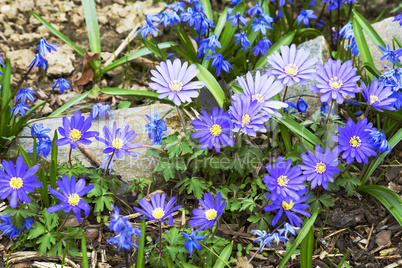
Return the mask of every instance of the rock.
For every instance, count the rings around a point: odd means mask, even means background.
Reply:
[[[40,38],[43,36],[37,33],[24,33],[22,34],[12,34],[10,38],[12,41],[13,39],[13,44],[18,47],[23,47],[30,48],[35,47],[39,44]]]
[[[72,48],[65,44],[56,49],[58,50],[47,54],[45,58],[48,62],[49,67],[46,74],[51,77],[57,78],[64,77],[71,75],[74,70],[74,66],[73,65],[72,60],[75,60],[75,56]]]
[[[386,45],[387,43],[392,49],[393,45],[393,36],[395,36],[398,40],[402,40],[402,29],[398,22],[392,22],[394,17],[390,17],[379,22],[372,24],[373,27],[384,41]],[[383,54],[381,50],[377,47],[374,44],[366,34],[365,35],[368,46],[375,64],[376,68],[381,71],[385,71],[383,64],[387,65],[388,67],[392,68],[392,63],[388,60],[380,60],[380,58]]]
[[[303,48],[306,50],[310,50],[310,54],[307,60],[315,57],[318,59],[317,64],[322,64],[329,59],[330,55],[328,45],[326,41],[322,35],[314,39],[304,42],[297,47],[297,51],[298,49]],[[313,85],[318,84],[313,80],[306,80],[308,85],[304,86],[299,83],[295,83],[287,89],[286,99],[290,99],[288,100],[296,104],[299,95],[314,95],[319,96],[318,94],[314,94],[309,90]],[[307,102],[309,106],[308,111],[312,113],[321,107],[321,103],[320,98],[303,96],[303,100]],[[213,106],[208,106],[208,109],[213,109],[211,108],[217,105],[211,94],[206,90],[202,90],[201,94],[206,100],[200,102],[202,106],[202,104],[210,103],[213,98],[214,102]],[[269,63],[263,67],[252,71],[251,72],[254,78],[257,71],[260,71],[261,75],[266,73],[266,71],[272,67]],[[238,85],[237,79],[228,84],[233,84]],[[284,90],[280,92],[281,97],[283,96]]]
[[[17,7],[14,5],[2,5],[0,9],[0,13],[4,14],[9,20],[13,20],[14,21],[16,19],[18,10],[17,11]]]
[[[98,239],[99,233],[99,229],[97,228],[87,228],[85,231],[85,236],[86,240],[90,242],[96,239],[97,237]]]
[[[391,243],[391,231],[389,230],[384,230],[375,236],[375,242],[379,247],[384,246]]]
[[[149,122],[144,114],[149,114],[153,115],[156,110],[162,116],[172,108],[171,105],[158,103],[152,105],[126,109],[116,110],[112,112],[118,124],[125,120],[126,124],[138,134],[134,142],[146,145],[150,145],[151,141],[145,131],[145,124]],[[147,178],[152,180],[152,173],[153,169],[158,163],[158,159],[156,156],[150,157],[144,157],[148,150],[145,148],[139,148],[134,150],[138,157],[130,157],[126,156],[122,159],[116,159],[113,165],[113,169],[116,175],[120,175],[122,180],[128,183],[134,178]],[[178,116],[176,112],[170,112],[165,118],[168,129],[168,134],[172,134],[176,131],[181,129]],[[8,152],[11,157],[16,157],[18,148],[17,144],[21,145],[25,150],[29,150],[33,145],[32,139],[25,139],[21,138],[16,140],[10,147]],[[41,120],[44,126],[53,130],[47,134],[53,139],[54,130],[62,125],[62,117],[55,117]],[[103,154],[104,144],[92,138],[92,143],[85,147],[91,151],[102,161],[104,158]],[[94,167],[91,163],[89,158],[85,156],[78,148],[72,152],[72,157],[76,157],[87,167]],[[58,148],[58,160],[59,164],[63,163],[68,161],[69,146],[62,146]],[[95,119],[90,130],[100,132],[100,136],[103,137],[103,132],[102,130],[106,123],[105,119]],[[21,131],[20,136],[30,136],[30,127],[28,126]],[[156,184],[164,180],[161,174],[154,174]],[[50,162],[50,154],[46,160]],[[85,114],[87,117],[89,114]]]
[[[27,67],[32,61],[35,57],[35,53],[31,50],[26,49],[22,49],[20,50],[9,51],[6,53],[6,57],[10,59],[12,68],[12,77],[11,84],[12,86],[16,86],[20,80],[21,79],[21,75],[25,74],[27,71]],[[31,72],[29,76],[28,77],[29,80],[34,80],[37,76],[36,72]]]
[[[113,0],[113,2],[124,6],[126,4],[125,0]]]

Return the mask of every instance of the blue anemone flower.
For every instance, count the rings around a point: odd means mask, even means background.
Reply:
[[[298,200],[300,197],[297,192],[306,189],[306,186],[302,183],[307,179],[302,173],[300,166],[291,167],[292,163],[291,158],[284,162],[282,156],[280,156],[273,167],[267,163],[266,168],[269,174],[264,176],[264,182],[269,190],[272,194],[271,199],[274,200],[284,200],[288,202],[291,199]]]
[[[53,213],[62,210],[66,213],[72,211],[76,214],[78,222],[81,222],[81,210],[84,210],[86,216],[88,216],[90,212],[90,206],[84,202],[82,197],[91,191],[94,187],[94,185],[90,185],[85,187],[86,183],[85,179],[80,179],[77,183],[73,174],[70,179],[65,175],[63,175],[62,180],[57,180],[57,184],[61,192],[56,191],[55,189],[49,188],[49,192],[62,202],[61,203],[51,207],[47,208],[47,213]]]
[[[208,238],[205,236],[197,236],[197,232],[195,230],[190,233],[191,234],[183,233],[182,231],[182,234],[187,240],[184,245],[185,249],[186,249],[189,251],[190,255],[190,257],[192,257],[193,249],[194,248],[198,250],[201,250],[202,248],[199,242],[196,241],[199,240]]]
[[[30,88],[22,88],[18,93],[16,99],[16,101],[20,100],[21,103],[25,104],[27,99],[28,99],[32,102],[36,101],[35,100],[33,94],[37,95],[37,93]]]
[[[54,84],[52,85],[52,89],[59,88],[60,92],[63,94],[66,89],[70,90],[71,88],[70,84],[66,79],[62,78],[59,78],[54,80]]]
[[[193,127],[198,130],[191,135],[191,138],[195,139],[199,139],[199,142],[202,143],[200,148],[203,150],[208,147],[210,149],[215,148],[218,153],[221,147],[226,147],[227,144],[232,148],[235,144],[234,140],[229,136],[235,133],[231,131],[231,121],[228,112],[225,112],[223,108],[219,110],[216,106],[212,110],[212,116],[209,116],[206,111],[202,111],[202,115],[199,115],[200,120],[192,120]]]
[[[368,163],[368,157],[372,156],[376,156],[377,154],[372,148],[373,142],[369,134],[369,130],[375,130],[372,123],[368,123],[366,118],[355,123],[350,117],[347,122],[343,128],[339,126],[337,127],[339,136],[335,136],[330,139],[340,144],[332,151],[337,152],[343,152],[342,158],[345,159],[347,164],[349,164],[356,160],[359,163]]]
[[[63,120],[63,126],[59,127],[58,130],[60,135],[64,137],[59,139],[54,143],[58,146],[63,146],[69,144],[72,149],[76,149],[78,143],[83,143],[81,144],[88,145],[93,142],[88,138],[97,137],[100,133],[96,131],[88,131],[92,125],[92,118],[90,115],[87,119],[82,115],[80,110],[77,110],[71,118],[70,121],[67,117],[63,117],[62,122]]]
[[[290,198],[289,200],[285,200],[280,198],[276,199],[271,199],[273,204],[269,205],[264,208],[265,211],[270,211],[279,210],[275,217],[274,217],[272,222],[272,226],[276,225],[284,212],[287,217],[291,225],[296,225],[297,227],[301,227],[302,220],[299,216],[294,213],[300,214],[306,217],[311,216],[308,212],[304,211],[309,208],[309,204],[301,204],[308,200],[312,195],[307,195],[303,196],[307,191],[307,189],[297,192],[298,199],[294,199]],[[267,193],[266,196],[269,200],[270,194]]]
[[[173,207],[173,206],[177,201],[176,197],[172,197],[165,205],[166,193],[159,194],[158,192],[150,195],[151,203],[146,200],[141,198],[138,203],[142,208],[133,207],[136,211],[142,214],[149,220],[157,221],[165,223],[165,219],[168,218],[170,226],[173,224],[173,218],[172,213],[180,209],[182,205],[177,206]]]
[[[394,98],[389,97],[393,94],[392,88],[390,87],[384,87],[384,83],[379,83],[379,81],[377,80],[373,80],[371,84],[366,86],[366,84],[362,81],[361,83],[363,96],[366,101],[369,105],[370,106],[381,112],[383,112],[384,111],[380,109],[389,110],[395,110],[394,106],[393,108],[393,103],[397,100]]]
[[[199,227],[198,231],[206,229],[213,227],[217,220],[222,214],[226,203],[226,199],[222,199],[222,195],[219,191],[216,198],[216,202],[214,202],[212,195],[209,193],[204,193],[204,200],[200,199],[199,198],[199,202],[203,209],[196,208],[192,212],[194,216],[190,218],[189,225],[195,228]]]
[[[4,200],[5,199],[10,196],[10,208],[16,208],[19,199],[21,201],[29,204],[30,199],[26,192],[34,192],[34,188],[38,188],[42,186],[42,184],[40,181],[36,181],[37,177],[33,175],[38,171],[39,167],[38,165],[34,165],[34,166],[28,169],[28,164],[24,162],[23,156],[18,156],[15,166],[12,160],[9,161],[3,160],[2,163],[4,170],[0,170],[0,198]]]

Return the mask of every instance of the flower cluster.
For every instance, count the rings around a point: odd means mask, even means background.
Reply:
[[[90,114],[93,119],[97,118],[98,116],[103,119],[107,113],[112,119],[114,118],[112,113],[110,110],[110,106],[111,105],[107,104],[98,103],[93,106],[93,107]]]
[[[353,28],[352,23],[346,23],[341,29],[339,33],[345,40],[350,40],[348,45],[345,48],[351,51],[352,54],[356,56],[360,53],[359,52],[355,38]]]
[[[8,215],[0,215],[0,220],[4,222],[0,224],[0,231],[3,231],[2,235],[7,236],[9,236],[11,240],[16,236],[19,236],[25,229],[27,230],[31,228],[34,221],[31,217],[27,217],[22,223],[22,227],[23,228],[19,229],[12,223],[12,216]]]
[[[31,112],[27,104],[27,100],[29,100],[33,103],[35,100],[34,96],[32,94],[38,95],[37,94],[37,93],[30,88],[23,88],[18,91],[16,98],[16,101],[20,101],[14,107],[9,110],[13,112],[13,116],[16,117],[19,112],[23,118],[26,114],[26,111]]]
[[[137,228],[134,228],[127,218],[123,217],[124,216],[119,215],[120,212],[118,207],[112,205],[112,208],[115,212],[112,217],[109,224],[109,229],[114,232],[118,234],[116,237],[112,237],[106,242],[107,244],[111,243],[117,245],[119,250],[123,249],[130,250],[132,245],[139,248],[138,244],[131,241],[131,237],[135,234],[142,238],[141,230]]]
[[[167,134],[162,132],[168,131],[167,130],[166,121],[163,119],[159,119],[159,115],[158,111],[155,111],[154,116],[153,118],[150,114],[145,114],[145,115],[150,122],[145,125],[145,131],[148,132],[148,136],[152,141],[151,145],[152,145],[156,144],[161,145],[161,139],[166,136],[167,136]]]
[[[36,137],[37,141],[37,154],[38,156],[41,152],[44,157],[47,157],[51,150],[52,146],[52,141],[48,135],[46,133],[50,132],[52,130],[48,128],[44,128],[43,123],[33,123],[31,127],[31,135],[32,137]],[[33,153],[33,148],[32,148],[27,152],[29,153]]]
[[[47,43],[45,39],[42,37],[39,44],[36,48],[38,51],[35,56],[34,60],[30,63],[28,67],[31,67],[31,65],[34,70],[36,66],[37,67],[42,66],[43,70],[47,70],[45,69],[48,68],[48,64],[44,57],[46,57],[47,53],[51,53],[53,51],[57,51],[55,47],[60,47],[56,44],[51,44]]]

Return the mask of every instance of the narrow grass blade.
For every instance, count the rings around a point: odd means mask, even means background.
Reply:
[[[101,48],[100,35],[98,22],[97,17],[95,2],[94,0],[83,0],[81,1],[84,12],[87,30],[89,42],[91,50],[91,52],[96,53],[101,53]]]
[[[139,248],[137,256],[137,268],[144,268],[145,266],[145,240],[146,236],[145,227],[145,216],[142,220],[141,227],[141,236],[139,240]]]
[[[311,226],[308,231],[307,235],[306,236],[303,240],[300,245],[300,260],[301,268],[311,268],[312,266],[312,261],[314,242],[314,234],[312,226]]]
[[[56,29],[49,23],[39,15],[33,11],[30,10],[29,12],[39,21],[51,32],[57,37],[63,41],[76,51],[76,52],[82,56],[84,56],[85,52],[80,48],[66,36],[60,32]]]
[[[295,241],[282,260],[278,267],[279,268],[283,268],[289,260],[291,257],[293,253],[302,242],[308,235],[318,215],[319,211],[320,210],[316,210],[310,219],[306,218],[305,223],[301,229]]]
[[[140,90],[123,89],[119,88],[106,88],[100,90],[101,93],[111,95],[128,96],[132,96],[156,100],[173,105],[173,102],[168,99],[169,98],[160,99],[158,98],[159,94],[158,93]]]
[[[146,48],[142,48],[129,54],[119,59],[114,61],[114,62],[102,69],[101,74],[103,74],[123,64],[139,57],[141,57],[152,53],[151,49]],[[177,46],[177,44],[173,42],[166,42],[158,44],[158,48],[163,49],[172,47]]]
[[[58,138],[58,134],[57,130],[55,130],[54,135],[52,142],[51,155],[51,163],[49,179],[50,187],[54,189],[56,189],[57,185],[56,180],[57,182],[57,170],[58,166],[57,165],[58,151],[58,147],[59,146],[55,145],[55,142]]]
[[[358,47],[360,56],[363,62],[371,64],[374,66],[374,61],[373,61],[371,53],[368,47],[367,42],[363,33],[362,28],[359,22],[355,16],[353,19],[353,29],[355,36],[356,43]],[[368,73],[370,80],[373,80],[373,75],[370,73]]]
[[[85,231],[83,229],[82,231],[82,239],[81,243],[82,257],[83,268],[89,268],[89,265],[87,251],[87,247],[85,235]]]
[[[376,46],[378,49],[378,45],[379,46],[385,47],[386,45],[382,38],[380,36],[375,30],[372,26],[360,13],[355,10],[352,10],[354,17],[359,23],[361,27],[362,27],[364,31]]]
[[[48,116],[51,117],[58,116],[62,114],[64,112],[71,107],[72,107],[78,103],[82,100],[86,98],[92,91],[90,90],[71,100],[59,108],[51,114]]]

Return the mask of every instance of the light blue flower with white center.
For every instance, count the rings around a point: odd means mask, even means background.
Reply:
[[[36,53],[34,60],[27,66],[29,67],[33,66],[32,68],[34,71],[35,67],[43,66],[42,67],[42,69],[45,70],[49,67],[47,61],[42,57],[40,53]]]
[[[374,129],[367,129],[366,131],[370,132],[370,134],[369,134],[371,138],[373,143],[371,147],[372,148],[376,150],[378,150],[379,153],[381,153],[385,152],[389,150],[388,154],[391,152],[392,148],[387,140],[385,135],[383,131],[378,131]]]
[[[269,234],[264,230],[263,231],[257,230],[252,230],[252,233],[258,236],[259,237],[252,241],[255,242],[260,242],[260,246],[259,251],[262,251],[266,245],[267,246],[271,249],[271,241],[274,241],[278,245],[281,239],[285,244],[288,239],[284,236],[283,236],[276,232]]]
[[[251,17],[255,15],[257,16],[261,16],[265,13],[264,12],[261,6],[257,3],[255,5],[247,10],[246,13],[247,14]]]
[[[258,32],[259,30],[265,37],[266,31],[266,29],[272,29],[270,30],[274,29],[268,24],[264,18],[264,17],[260,16],[262,17],[256,18],[255,17],[252,23],[252,28],[254,32]]]
[[[254,56],[258,56],[256,55],[261,54],[263,58],[264,56],[265,58],[265,54],[268,53],[269,47],[273,45],[272,44],[270,40],[268,38],[264,37],[264,38],[260,40],[256,46],[252,49],[252,52],[254,52]]]
[[[214,67],[215,65],[216,69],[216,74],[219,75],[220,75],[221,70],[223,70],[228,73],[229,73],[229,68],[233,68],[231,64],[223,59],[223,55],[220,53],[218,54],[208,56],[205,58],[206,60],[213,59],[211,66]]]
[[[145,132],[148,132],[148,136],[152,141],[151,145],[157,144],[161,145],[161,139],[166,136],[167,136],[167,134],[162,132],[168,131],[167,130],[166,121],[163,119],[159,119],[159,115],[158,111],[155,111],[154,116],[153,118],[150,114],[145,114],[145,115],[150,122],[145,125],[146,129],[145,128]]]
[[[44,128],[43,123],[33,123],[31,127],[31,135],[32,137],[36,136],[38,138],[49,138],[48,135],[45,134],[51,131],[51,129],[49,128]]]
[[[197,240],[205,239],[208,237],[204,236],[197,236],[197,232],[194,230],[189,234],[182,232],[182,234],[187,240],[184,245],[185,249],[186,249],[189,251],[190,255],[191,258],[192,256],[192,255],[194,248],[198,250],[201,250],[202,248],[200,244]]]
[[[98,103],[94,105],[91,111],[91,115],[94,120],[98,116],[103,119],[106,114],[108,114],[112,119],[114,118],[112,113],[110,110],[110,106],[111,105],[107,104]]]
[[[399,57],[401,56],[402,52],[402,48],[399,48],[393,51],[387,43],[386,48],[385,48],[379,45],[380,50],[384,53],[381,57],[380,59],[383,60],[388,59],[395,67],[396,63],[396,62],[400,62]]]
[[[231,16],[231,17],[228,18],[228,21],[232,21],[231,26],[233,28],[237,26],[239,24],[244,24],[242,25],[247,26],[247,24],[246,20],[244,16],[242,16],[240,12],[235,13],[237,14]]]
[[[300,12],[300,13],[297,18],[297,22],[298,26],[301,22],[307,27],[309,23],[310,19],[316,19],[317,17],[318,16],[314,15],[314,10],[309,9],[307,10],[303,10],[303,8]]]
[[[42,37],[39,44],[36,48],[36,50],[39,50],[39,52],[42,56],[46,56],[48,52],[51,53],[51,51],[57,51],[55,47],[59,47],[59,45],[55,44],[51,44],[47,43],[45,39]]]
[[[22,88],[18,93],[16,99],[16,101],[20,101],[22,103],[26,103],[27,98],[28,99],[32,102],[36,101],[35,100],[33,94],[37,95],[37,93],[30,88]]]
[[[288,233],[290,233],[294,235],[295,237],[296,233],[296,230],[300,228],[298,227],[296,227],[286,222],[283,229],[278,229],[278,232],[282,235],[284,232],[284,236],[287,237]]]
[[[220,41],[219,43],[218,37],[214,34],[209,37],[200,41],[200,46],[198,49],[198,57],[201,58],[206,53],[209,48],[213,54],[214,52],[215,54],[215,47],[220,48],[222,47]]]

